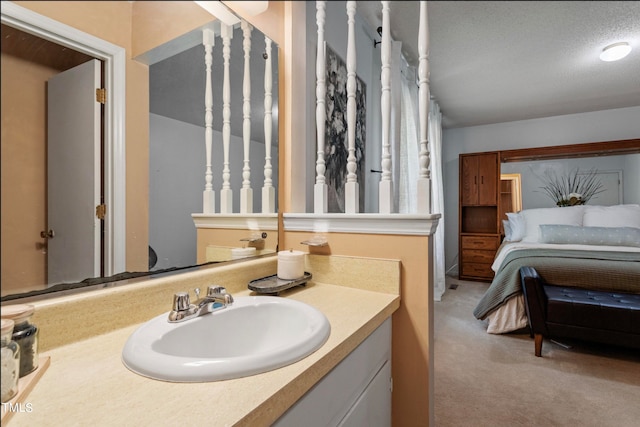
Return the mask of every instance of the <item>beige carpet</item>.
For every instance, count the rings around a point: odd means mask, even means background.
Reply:
[[[546,339],[543,344],[541,359],[534,356],[534,343],[527,332],[498,335],[486,334],[486,323],[474,318],[472,311],[489,284],[448,279],[447,288],[441,302],[435,302],[435,414],[436,426],[591,426],[640,427],[640,355],[638,351],[564,341],[572,347],[567,349]],[[457,290],[449,289],[451,284],[458,285]]]

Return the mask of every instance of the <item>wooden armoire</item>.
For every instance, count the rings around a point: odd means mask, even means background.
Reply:
[[[494,275],[491,266],[501,241],[499,210],[500,166],[500,152],[484,152],[480,153],[461,154],[459,158],[459,255],[459,278],[467,280],[491,281]]]

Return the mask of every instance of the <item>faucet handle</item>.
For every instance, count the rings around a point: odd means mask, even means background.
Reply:
[[[188,310],[190,307],[190,301],[189,294],[186,292],[179,292],[174,295],[173,306],[173,310],[176,311],[181,311]]]
[[[224,295],[225,304],[230,304],[234,302],[232,295],[227,292],[226,288],[225,288],[221,286],[216,286],[210,285],[209,287],[208,285],[207,295],[213,297],[219,295]]]
[[[211,286],[208,286],[207,294],[208,296],[212,296],[216,294],[226,294],[227,292],[225,287],[219,286],[209,285]]]

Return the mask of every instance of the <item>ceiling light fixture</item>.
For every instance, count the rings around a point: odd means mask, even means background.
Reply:
[[[605,47],[602,51],[600,55],[600,59],[607,62],[616,61],[621,59],[627,56],[631,52],[631,47],[628,42],[618,42]]]
[[[228,7],[223,4],[219,1],[193,1],[197,4],[219,20],[226,25],[232,26],[239,22],[240,20],[234,13],[230,11]]]

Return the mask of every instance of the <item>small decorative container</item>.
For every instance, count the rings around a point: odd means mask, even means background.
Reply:
[[[312,278],[312,274],[305,271],[303,276],[294,280],[288,280],[282,279],[275,275],[253,280],[248,285],[249,289],[259,294],[272,295],[277,295],[281,292],[297,286],[305,286],[308,281]]]
[[[2,318],[13,320],[15,324],[13,329],[12,340],[16,342],[20,347],[20,371],[19,376],[23,377],[37,369],[39,360],[38,353],[38,328],[32,323],[31,319],[35,310],[34,305],[24,304],[14,305],[3,306],[1,312]]]
[[[305,252],[290,250],[288,251],[282,251],[278,252],[277,267],[277,278],[285,280],[294,280],[299,279],[304,276],[305,256]]]
[[[20,346],[11,338],[14,326],[14,321],[7,319],[1,319],[1,369],[0,373],[1,377],[1,384],[0,388],[1,402],[4,403],[12,399],[18,392],[18,386],[20,362]]]

